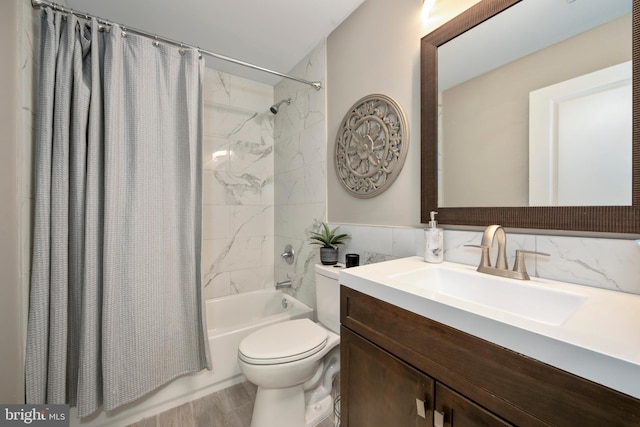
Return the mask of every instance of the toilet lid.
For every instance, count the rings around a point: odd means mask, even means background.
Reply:
[[[324,348],[327,342],[328,335],[326,330],[310,320],[305,318],[278,323],[268,326],[250,334],[239,345],[239,359],[251,364],[274,364],[291,362],[311,356]]]

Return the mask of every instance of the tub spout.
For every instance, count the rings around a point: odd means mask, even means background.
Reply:
[[[290,288],[292,287],[292,283],[291,280],[287,280],[285,281],[276,283],[275,289],[278,290],[285,288]]]

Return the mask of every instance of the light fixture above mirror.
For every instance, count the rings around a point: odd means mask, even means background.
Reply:
[[[423,5],[421,11],[420,16],[422,23],[423,27],[427,27],[431,16],[431,13],[435,5],[436,1],[437,0],[422,0]]]

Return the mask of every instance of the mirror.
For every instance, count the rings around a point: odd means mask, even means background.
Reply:
[[[638,45],[631,42],[631,0],[484,0],[423,38],[421,45],[422,159],[421,220],[427,223],[430,210],[436,210],[441,224],[485,226],[497,222],[506,227],[627,233],[640,233],[639,161],[640,155],[636,118],[637,90],[631,86],[632,60],[637,64]],[[555,12],[531,10],[542,5],[560,7]],[[607,115],[615,120],[595,129],[587,126],[603,122]],[[567,63],[559,60],[577,52],[583,53]],[[589,117],[586,123],[575,124],[574,117]],[[599,130],[603,138],[589,138]],[[594,59],[594,51],[603,54]]]

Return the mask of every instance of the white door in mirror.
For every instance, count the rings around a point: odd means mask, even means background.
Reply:
[[[530,92],[529,199],[529,206],[630,206],[632,202],[632,65],[629,61]]]

